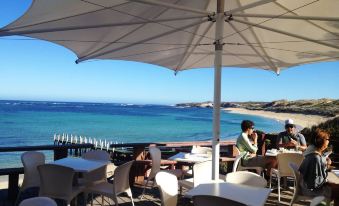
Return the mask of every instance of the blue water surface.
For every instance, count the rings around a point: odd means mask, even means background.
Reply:
[[[0,103],[0,147],[7,146],[32,145],[37,145],[52,144],[53,135],[63,133],[89,137],[116,142],[143,142],[186,141],[209,140],[212,136],[212,109],[208,108],[181,108],[173,106],[161,105],[141,105],[106,103],[56,102],[14,101],[8,101],[2,100]],[[242,120],[247,119],[254,121],[257,129],[267,132],[276,132],[282,129],[282,124],[275,120],[251,115],[246,115],[222,112],[221,117],[221,136],[223,140],[228,139],[234,139],[240,132],[240,124]],[[0,158],[10,159],[12,154],[0,154]]]

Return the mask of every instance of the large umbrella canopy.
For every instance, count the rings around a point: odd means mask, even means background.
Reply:
[[[78,57],[77,62],[81,62],[90,59],[115,59],[145,62],[166,67],[177,72],[187,69],[215,66],[215,81],[213,131],[213,158],[214,168],[213,177],[217,178],[219,153],[220,113],[220,86],[221,66],[241,67],[271,70],[279,74],[280,70],[293,66],[312,62],[335,61],[339,59],[339,4],[337,0],[216,0],[83,0],[33,0],[31,7],[22,17],[0,30],[0,36],[22,35],[53,42],[64,46],[75,52]]]

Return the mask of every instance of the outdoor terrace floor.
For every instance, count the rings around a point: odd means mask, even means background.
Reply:
[[[151,189],[147,189],[143,199],[140,201],[139,197],[142,191],[142,187],[139,185],[135,185],[137,186],[132,187],[132,191],[134,199],[135,206],[157,206],[161,205],[161,203],[158,189],[156,188]],[[280,205],[284,206],[288,206],[293,194],[293,190],[282,190],[281,197],[281,201],[279,204],[278,201],[277,190],[273,190],[270,195],[265,205],[266,206]],[[131,206],[130,199],[126,196],[118,196],[119,205],[124,206]],[[179,195],[178,206],[193,206],[192,202],[188,199],[183,197]],[[4,199],[0,199],[0,206],[14,206],[13,202],[9,201],[5,201]],[[101,197],[96,197],[93,202],[93,206],[97,206],[101,205]],[[113,201],[105,197],[105,201],[104,205],[114,205]],[[309,205],[310,203],[308,200],[303,202],[298,202],[295,206]],[[79,197],[78,203],[84,202]],[[58,205],[67,205],[60,202],[58,202]],[[87,205],[90,205],[90,202],[87,202]],[[84,205],[83,203],[79,205]]]

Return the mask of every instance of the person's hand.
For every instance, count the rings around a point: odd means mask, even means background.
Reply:
[[[252,157],[256,157],[256,154],[255,153],[251,153],[250,155],[251,159]]]
[[[257,140],[258,136],[256,132],[254,132],[251,134],[251,138],[252,138],[255,145],[257,145]]]
[[[328,157],[326,158],[327,166],[330,166],[332,163],[331,159]]]
[[[299,143],[295,140],[291,139],[290,143],[294,146],[297,146],[298,144]]]

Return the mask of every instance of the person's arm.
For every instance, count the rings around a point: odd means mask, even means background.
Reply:
[[[307,147],[306,141],[304,135],[303,135],[300,133],[298,133],[299,138],[300,142],[299,148],[301,151],[305,151]]]
[[[242,141],[243,139],[242,143],[243,145],[246,149],[248,151],[251,153],[256,153],[258,149],[257,147],[257,143],[256,145],[257,140],[255,137],[254,141],[254,145],[253,146],[247,136],[242,135]]]
[[[308,161],[307,164],[302,164],[301,168],[300,166],[300,171],[303,175],[304,182],[306,183],[308,189],[313,189],[320,188],[326,181],[326,177],[322,168],[323,166],[322,167],[323,164],[321,160],[321,157],[317,156],[316,156],[313,158],[312,158],[305,160]]]

